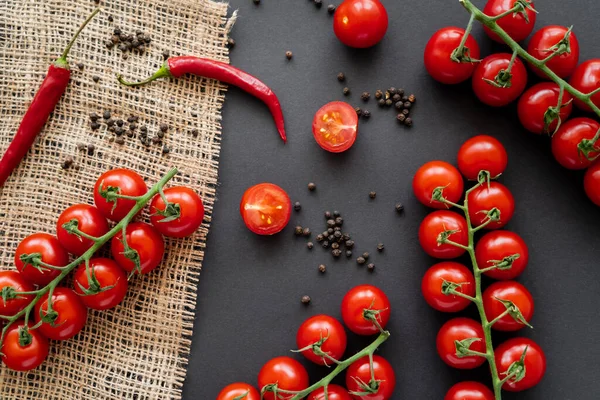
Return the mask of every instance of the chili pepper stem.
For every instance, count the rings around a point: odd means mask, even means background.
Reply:
[[[60,57],[55,61],[55,65],[60,67],[64,67],[68,68],[68,64],[67,57],[69,53],[71,48],[77,39],[79,35],[91,20],[100,12],[100,8],[96,8],[88,18],[84,22],[79,28],[72,38]]]
[[[160,69],[156,71],[153,75],[146,79],[141,81],[135,82],[130,82],[125,80],[121,74],[117,74],[117,79],[122,85],[131,87],[142,86],[151,82],[158,79],[165,77],[170,77],[172,76],[170,72],[168,64],[165,62]]]

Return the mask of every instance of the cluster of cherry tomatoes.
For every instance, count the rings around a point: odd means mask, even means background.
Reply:
[[[258,386],[263,392],[263,398],[255,387],[246,383],[235,383],[227,386],[217,395],[217,400],[259,400],[290,399],[295,396],[285,391],[302,392],[309,387],[308,373],[302,364],[293,358],[283,356],[271,359],[262,367],[258,375]],[[391,398],[395,387],[395,374],[389,362],[379,355],[373,355],[373,371],[370,365],[369,356],[365,355],[349,365],[346,372],[346,388],[333,384],[327,385],[328,400],[386,400]],[[333,365],[342,358],[346,350],[347,338],[344,326],[336,318],[326,315],[316,315],[303,322],[297,332],[296,343],[298,349],[308,360],[319,365]],[[389,299],[383,291],[373,285],[359,285],[347,292],[342,301],[341,312],[344,324],[355,334],[367,336],[379,334],[389,321],[391,312]],[[308,400],[325,400],[324,387],[319,387],[308,395]],[[279,391],[276,398],[273,392],[264,390],[275,385]],[[366,393],[364,385],[375,387],[373,393]]]
[[[29,321],[25,330],[25,320],[16,321],[7,330],[0,351],[4,364],[14,370],[30,370],[40,365],[47,357],[49,350],[48,340],[66,340],[78,334],[86,323],[89,308],[97,310],[105,310],[117,306],[125,297],[128,285],[128,274],[146,274],[158,266],[163,257],[165,245],[162,235],[170,237],[183,237],[191,234],[203,223],[204,209],[200,196],[193,190],[182,186],[168,188],[153,198],[150,205],[151,223],[135,222],[128,224],[125,231],[127,245],[130,251],[126,251],[121,231],[111,238],[110,248],[113,259],[101,257],[93,257],[88,260],[89,271],[84,261],[76,268],[73,277],[73,289],[57,285],[54,281],[70,263],[69,253],[80,257],[96,244],[95,238],[105,237],[110,229],[108,220],[119,222],[136,206],[136,198],[145,195],[148,190],[142,177],[133,171],[122,169],[113,169],[103,174],[96,183],[94,189],[94,205],[78,204],[68,207],[57,219],[56,236],[46,233],[35,233],[25,238],[17,247],[14,259],[16,270],[0,271],[0,315],[6,317],[15,316],[35,300],[35,287],[41,289],[49,286],[52,297],[50,304],[48,291],[37,300],[33,308],[33,321]],[[127,198],[115,198],[115,194]]]
[[[508,188],[495,180],[481,183],[467,195],[468,212],[473,228],[486,223],[484,229],[489,231],[478,240],[474,250],[478,266],[486,276],[498,280],[486,288],[481,296],[487,320],[492,321],[507,311],[509,305],[517,308],[523,318],[516,319],[507,314],[497,320],[491,328],[500,331],[516,331],[529,324],[534,312],[534,303],[531,293],[521,284],[514,281],[526,268],[529,256],[528,249],[523,239],[516,233],[501,229],[510,221],[514,212],[514,199]],[[427,215],[420,225],[419,240],[422,247],[429,256],[444,260],[451,260],[464,254],[469,243],[469,231],[467,222],[462,215],[449,210],[450,206],[432,197],[435,188],[443,188],[443,197],[453,204],[458,204],[463,195],[463,176],[469,180],[481,179],[480,171],[486,171],[492,179],[502,174],[507,165],[507,153],[501,143],[492,137],[481,135],[470,139],[463,144],[458,153],[458,169],[445,161],[431,161],[422,166],[414,176],[413,189],[418,201],[437,210]],[[453,294],[444,294],[444,287],[450,283],[457,284],[455,290],[472,298],[477,294],[474,274],[463,264],[452,261],[443,261],[432,266],[423,277],[421,289],[426,302],[433,308],[442,312],[454,313],[464,310],[472,301],[468,298]],[[481,323],[469,318],[458,317],[450,320],[442,326],[437,336],[437,352],[446,364],[459,369],[472,369],[480,366],[487,360],[480,356],[458,356],[455,342],[471,338],[478,338],[470,346],[470,350],[486,353],[484,332]],[[502,378],[512,363],[518,361],[527,347],[525,360],[526,374],[524,378],[516,382],[509,380],[502,387],[509,391],[521,391],[532,387],[540,381],[545,373],[546,359],[539,345],[527,338],[517,337],[502,344],[495,349],[495,360],[499,374]],[[452,388],[446,396],[446,400],[472,399],[493,400],[494,396],[488,388],[476,382],[463,382]],[[440,242],[439,237],[444,232],[449,232],[448,239],[461,246]],[[511,268],[491,268],[501,263]],[[499,210],[499,215],[491,216],[493,208]]]
[[[592,163],[600,154],[600,142],[595,138],[600,129],[600,124],[591,118],[584,117],[568,120],[573,108],[572,104],[586,112],[592,111],[589,106],[564,91],[559,108],[559,84],[552,82],[537,83],[525,91],[528,79],[526,67],[518,57],[514,60],[509,74],[505,74],[513,56],[509,53],[492,54],[479,61],[480,50],[476,40],[468,34],[465,45],[470,62],[458,62],[452,59],[462,55],[452,54],[459,46],[466,30],[456,27],[445,27],[436,32],[426,45],[424,56],[426,69],[435,80],[447,84],[456,84],[471,78],[474,93],[485,104],[496,107],[504,106],[520,98],[518,104],[518,116],[524,128],[535,134],[552,133],[552,152],[557,161],[568,169],[579,170],[588,168],[584,180],[584,186],[587,196],[600,207],[600,161]],[[549,60],[545,65],[562,79],[568,79],[572,86],[583,93],[590,93],[600,87],[600,59],[588,60],[578,65],[580,53],[578,39],[571,29],[563,26],[551,25],[540,29],[530,39],[527,50],[537,60],[545,59],[562,46],[569,50]],[[533,30],[537,16],[533,9],[533,1],[530,8],[525,8],[521,13],[505,15],[496,22],[512,38],[518,42],[527,38]],[[510,10],[516,2],[511,0],[489,0],[483,10],[486,15],[494,17]],[[502,43],[501,39],[485,26],[484,31],[492,40]],[[543,80],[548,79],[546,74],[534,66],[530,69]],[[591,97],[595,104],[600,107],[600,93]]]

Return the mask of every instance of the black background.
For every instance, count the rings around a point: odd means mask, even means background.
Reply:
[[[518,232],[530,246],[530,264],[519,280],[534,294],[536,309],[532,322],[536,329],[518,332],[537,341],[547,354],[548,368],[543,382],[535,388],[519,394],[504,394],[504,399],[597,399],[600,395],[598,294],[600,290],[599,248],[600,236],[600,210],[587,200],[582,187],[582,174],[565,170],[554,161],[547,138],[528,134],[518,123],[514,106],[496,110],[478,103],[468,83],[457,87],[439,85],[427,75],[422,62],[424,45],[435,30],[448,25],[465,26],[469,16],[457,1],[435,0],[420,1],[384,0],[391,22],[384,41],[372,49],[360,51],[346,48],[335,38],[325,4],[320,10],[307,0],[264,0],[258,8],[251,0],[230,0],[232,9],[239,9],[239,18],[231,34],[237,43],[231,54],[231,62],[263,79],[278,95],[284,107],[289,141],[286,146],[279,140],[266,106],[237,89],[230,87],[223,113],[223,135],[218,194],[205,262],[198,290],[197,316],[184,399],[213,400],[222,387],[237,380],[256,384],[257,373],[267,360],[277,355],[291,355],[298,326],[308,317],[322,312],[340,318],[340,301],[347,290],[360,283],[373,283],[387,292],[392,304],[391,337],[379,350],[393,364],[398,380],[393,399],[441,399],[452,384],[472,378],[487,382],[487,367],[465,372],[450,369],[438,358],[434,339],[441,324],[451,317],[429,308],[420,294],[420,281],[427,268],[435,262],[421,251],[417,238],[418,225],[428,211],[415,200],[410,187],[413,174],[420,165],[434,158],[455,162],[457,149],[465,139],[482,132],[502,140],[509,154],[509,166],[501,180],[511,189],[516,200],[516,214],[507,228]],[[239,215],[239,200],[247,187],[265,180],[279,185],[304,206],[299,214],[294,211],[289,226],[275,237],[261,237],[248,232]],[[311,120],[317,108],[330,101],[343,99],[372,111],[372,119],[360,124],[358,140],[351,150],[338,156],[321,151],[311,135]],[[345,218],[345,227],[356,240],[358,251],[370,251],[377,268],[373,275],[344,257],[336,261],[319,246],[307,251],[305,240],[293,237],[293,225],[300,224],[317,232],[323,230],[323,210],[340,210]],[[584,60],[600,55],[596,17],[600,4],[593,0],[540,1],[536,29],[547,24],[575,25]],[[418,97],[412,130],[397,125],[392,109],[380,110],[373,100],[363,106],[359,93],[401,86]],[[478,24],[473,31],[485,55],[503,48],[490,43]],[[344,99],[336,74],[345,71],[352,96]],[[351,335],[347,354],[352,354],[371,340]],[[295,354],[308,367],[313,382],[328,371],[310,364]],[[397,215],[393,205],[400,200],[406,205],[405,215]],[[299,302],[304,293],[313,297],[308,308]],[[385,252],[377,255],[375,247],[379,241],[386,244]],[[305,185],[313,180],[319,189],[310,194]],[[325,262],[328,272],[321,276],[316,266]],[[293,50],[294,59],[287,62],[284,51]],[[369,201],[368,192],[377,190],[377,200]],[[494,335],[496,345],[509,335]]]

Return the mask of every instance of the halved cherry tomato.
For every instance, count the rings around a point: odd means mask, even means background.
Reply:
[[[509,379],[501,388],[507,391],[514,392],[522,391],[533,387],[541,381],[546,371],[546,358],[544,352],[537,343],[530,339],[521,337],[517,337],[509,340],[499,345],[495,350],[495,360],[498,370],[499,376],[507,376],[507,372],[510,366],[515,362],[519,361],[525,351],[524,366],[525,377],[517,382],[515,382]]]
[[[486,353],[486,348],[483,329],[480,323],[470,318],[459,317],[447,321],[441,328],[438,333],[436,340],[436,345],[438,354],[445,363],[450,366],[459,369],[472,369],[480,366],[487,360],[483,357],[479,356],[466,356],[460,357],[458,356],[455,342],[471,338],[477,338],[481,340],[471,343],[468,349],[482,353]]]
[[[434,33],[427,43],[424,53],[424,64],[429,74],[437,81],[446,84],[457,84],[466,80],[471,77],[476,66],[476,62],[458,62],[451,59],[455,49],[457,49],[465,33],[464,29],[456,27],[445,27]],[[475,39],[469,34],[465,44],[465,53],[457,56],[464,56],[474,60],[478,60],[480,56],[480,49]]]
[[[319,365],[332,365],[336,362],[330,359],[341,360],[346,349],[347,339],[346,334],[342,325],[337,319],[327,315],[316,315],[305,320],[298,330],[296,338],[297,348],[302,349],[309,347],[317,343],[322,342],[320,349],[330,357],[318,356],[312,349],[308,349],[302,352],[305,357],[311,361]]]
[[[496,208],[500,211],[500,220],[491,222],[486,225],[485,229],[497,229],[503,227],[511,220],[514,213],[515,205],[514,199],[512,193],[503,185],[498,182],[493,181],[488,184],[484,183],[469,193],[468,197],[469,209],[469,215],[473,226],[478,226],[484,223],[488,218],[486,212]]]
[[[33,313],[36,324],[42,320],[42,317],[54,318],[52,322],[43,322],[37,329],[45,336],[50,339],[57,340],[64,340],[69,339],[78,334],[83,328],[87,320],[87,308],[77,294],[70,289],[63,287],[56,287],[53,292],[51,306],[53,312],[49,312],[48,301],[49,293],[47,293],[40,298],[35,305]]]
[[[499,87],[494,85],[493,83],[500,72],[508,69],[512,55],[507,53],[501,53],[499,54],[493,54],[485,58],[479,63],[474,72],[472,82],[473,91],[482,103],[486,104],[493,107],[501,107],[507,105],[518,98],[524,90],[527,84],[527,72],[525,67],[521,60],[516,58],[512,67],[510,83],[495,82]]]
[[[20,331],[24,326],[24,321],[17,321],[7,329],[0,351],[2,362],[9,368],[16,371],[28,371],[37,368],[47,358],[49,351],[49,344],[47,338],[41,333],[39,329],[28,329],[29,335],[21,335]]]
[[[382,357],[378,355],[373,355],[373,370],[374,380],[379,382],[379,386],[376,393],[361,395],[351,395],[354,400],[386,400],[391,399],[396,383],[395,373],[390,363]],[[346,385],[350,392],[364,392],[359,383],[362,382],[368,385],[372,380],[372,376],[369,357],[365,356],[352,363],[348,368],[346,375]]]
[[[222,389],[218,395],[216,400],[260,400],[260,394],[252,385],[245,383],[240,382],[236,383],[233,383],[229,385]]]
[[[327,387],[328,400],[352,400],[346,389],[341,386],[334,384],[329,384]],[[324,388],[319,388],[311,393],[308,398],[308,400],[326,400],[324,392]]]
[[[339,101],[335,101],[327,104],[320,108],[315,114],[312,127],[314,138],[321,148],[329,152],[338,153],[348,150],[354,143],[357,137],[358,125],[358,117],[356,112],[350,104]]]
[[[391,312],[389,299],[381,289],[371,285],[359,285],[349,290],[343,298],[341,308],[342,318],[346,326],[353,332],[359,335],[373,335],[380,332],[378,325],[384,330],[389,321]],[[370,318],[370,317],[376,318],[377,324]]]
[[[240,205],[240,212],[246,226],[253,232],[260,235],[273,235],[283,230],[290,220],[291,212],[291,200],[285,191],[280,187],[274,184],[268,183],[261,183],[247,189],[242,198]]]
[[[150,206],[151,222],[154,227],[162,234],[169,237],[185,237],[191,235],[199,228],[203,221],[204,215],[204,208],[201,197],[193,190],[187,187],[180,186],[168,188],[163,191],[164,195],[170,205],[167,210],[163,199],[161,195],[156,195],[153,199]]]
[[[451,211],[440,210],[431,213],[425,217],[420,226],[419,231],[419,241],[424,251],[430,256],[442,259],[450,259],[458,257],[463,254],[466,250],[447,243],[442,244],[438,243],[438,238],[443,231],[454,231],[448,236],[448,240],[467,246],[468,244],[468,232],[466,220],[458,214]]]
[[[0,271],[0,315],[5,316],[12,316],[16,314],[28,305],[33,300],[33,295],[16,294],[16,292],[30,292],[34,289],[29,282],[25,280],[22,274],[16,271],[9,270]],[[3,298],[4,293],[6,296],[6,302]]]
[[[460,382],[451,387],[444,398],[444,400],[494,400],[495,398],[493,392],[486,386],[478,382],[472,381],[466,381],[464,382]]]
[[[135,251],[130,254],[125,254],[125,248],[123,242],[123,236],[121,232],[114,236],[111,242],[111,252],[114,259],[120,266],[128,272],[134,271],[137,274],[145,274],[155,269],[160,263],[163,257],[165,246],[163,238],[151,225],[140,222],[135,222],[128,225],[126,229],[126,240],[130,250]]]
[[[600,59],[591,59],[582,63],[576,68],[571,77],[569,83],[576,89],[585,94],[590,93],[600,87]],[[589,106],[576,98],[574,100],[575,105],[580,109],[584,111],[590,112],[593,110]],[[592,101],[596,106],[600,107],[600,92],[592,96]]]
[[[552,134],[556,129],[560,120],[561,123],[566,122],[570,115],[572,110],[572,97],[568,92],[564,91],[561,102],[562,106],[559,112],[549,112],[549,108],[556,109],[560,91],[558,84],[551,82],[541,82],[528,89],[520,98],[518,104],[518,114],[521,124],[529,131],[536,134]]]
[[[309,387],[309,378],[306,369],[297,361],[292,358],[283,356],[274,358],[268,361],[261,369],[258,376],[258,386],[261,391],[264,386],[272,384],[276,384],[279,389],[291,391],[302,391]],[[276,400],[272,392],[266,392],[263,397],[264,400]]]
[[[429,268],[423,278],[421,288],[422,293],[427,303],[433,308],[439,311],[446,312],[457,312],[462,310],[471,304],[471,301],[462,297],[455,295],[445,295],[442,291],[442,287],[445,281],[461,285],[455,289],[459,292],[474,297],[475,295],[475,286],[473,273],[463,265],[455,262],[446,261],[436,264]]]
[[[110,220],[117,222],[124,218],[136,204],[135,200],[111,198],[114,194],[134,197],[141,196],[147,193],[147,187],[142,177],[135,172],[127,169],[119,168],[117,169],[109,170],[99,177],[94,187],[94,202],[96,206],[104,216]]]
[[[542,60],[553,54],[553,48],[561,43],[567,34],[568,28],[563,26],[553,25],[548,25],[537,31],[532,37],[528,45],[527,52],[537,59]],[[580,51],[578,39],[574,33],[571,31],[568,38],[569,42],[570,51],[554,57],[547,62],[546,66],[561,78],[568,78],[574,71],[578,63]],[[545,73],[537,68],[532,66],[532,71],[542,78],[548,79]]]
[[[65,267],[69,262],[69,255],[55,236],[45,233],[34,233],[21,241],[17,248],[14,260],[16,268],[28,282],[40,286],[45,286],[60,274],[60,270],[41,267],[42,271],[30,264],[32,262],[31,257],[38,259],[47,264],[58,267]],[[29,259],[29,261],[23,261]]]
[[[600,128],[600,124],[594,120],[585,117],[571,119],[561,126],[557,132],[552,136],[552,152],[556,160],[565,168],[575,170],[587,168],[592,164],[593,160],[600,156],[600,140],[593,142],[594,137]],[[589,141],[587,158],[584,152],[580,147],[583,140]]]
[[[531,9],[535,6],[532,1],[528,1],[531,7],[526,7],[523,11],[507,15],[497,20],[498,25],[512,38],[518,42],[522,41],[527,38],[534,28],[537,14]],[[517,2],[514,0],[488,0],[482,12],[489,16],[497,16],[513,8]],[[493,40],[500,43],[504,43],[502,39],[495,33],[485,26],[484,28],[485,33]]]
[[[74,273],[74,290],[78,294],[85,305],[90,308],[98,310],[104,310],[112,308],[119,304],[124,299],[128,287],[127,276],[122,268],[117,263],[110,259],[106,258],[94,258],[89,261],[90,275],[88,276],[85,263],[82,263]],[[90,276],[92,284],[90,284]]]
[[[109,229],[108,222],[102,214],[96,207],[86,204],[75,204],[66,209],[59,217],[57,223],[57,237],[61,245],[68,251],[76,255],[81,255],[94,245],[93,240],[70,233],[65,229],[64,225],[76,220],[76,228],[85,234],[95,237],[100,237],[107,233]]]
[[[485,275],[498,280],[509,280],[518,277],[524,270],[528,263],[528,248],[525,242],[520,236],[513,232],[504,230],[498,230],[486,233],[477,243],[475,249],[476,260],[480,269],[488,268],[500,262],[512,263],[510,269],[499,269],[497,268],[484,272]],[[511,260],[505,259],[511,257],[518,255],[518,257]]]
[[[444,198],[454,203],[458,202],[462,196],[464,186],[462,177],[459,171],[452,165],[443,161],[430,161],[420,167],[414,175],[412,184],[414,194],[421,203],[429,207],[439,209],[446,209],[451,207],[446,204],[436,200],[432,200],[432,193],[437,188],[443,188],[442,194]]]
[[[341,42],[348,46],[356,48],[366,48],[371,47],[380,42],[385,35],[388,27],[388,14],[383,4],[378,0],[346,0],[338,6],[334,15],[334,21],[333,25],[335,34]]]
[[[500,175],[505,171],[508,161],[507,153],[503,145],[496,139],[487,135],[479,135],[471,138],[464,142],[458,152],[458,167],[461,173],[469,180],[477,180],[481,171],[489,171],[491,179]]]
[[[534,312],[534,301],[532,296],[528,290],[522,285],[515,281],[504,281],[491,284],[483,293],[482,298],[487,319],[491,321],[505,312],[508,308],[499,300],[511,301],[520,311],[526,322],[530,322]],[[524,323],[516,321],[512,316],[506,315],[493,324],[492,328],[501,331],[516,331],[526,326]]]
[[[584,179],[584,185],[585,191],[589,199],[594,203],[600,207],[600,160],[588,168],[585,174]]]

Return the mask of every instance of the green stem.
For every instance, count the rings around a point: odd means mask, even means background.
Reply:
[[[71,48],[77,39],[79,35],[91,20],[100,12],[100,8],[96,8],[93,12],[84,22],[79,28],[72,38],[60,57],[56,60],[56,64],[62,66],[68,66],[67,57],[69,53]]]

